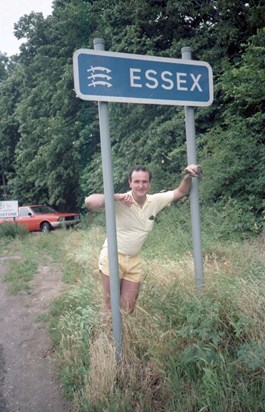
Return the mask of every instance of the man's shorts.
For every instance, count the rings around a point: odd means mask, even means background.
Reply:
[[[139,255],[133,256],[125,255],[121,253],[118,253],[119,277],[126,280],[137,283],[141,281],[141,277],[142,273],[141,268],[141,261]],[[99,270],[106,275],[109,276],[109,269],[108,252],[107,248],[102,248],[99,258]]]

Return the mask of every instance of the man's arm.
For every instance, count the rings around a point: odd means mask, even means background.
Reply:
[[[105,208],[105,198],[104,194],[91,194],[91,195],[85,198],[85,203],[86,207],[93,210]],[[125,206],[129,207],[132,205],[133,201],[132,197],[129,193],[125,193],[123,194],[114,194],[114,200],[117,201],[121,201]]]
[[[104,194],[91,194],[91,195],[85,198],[85,203],[86,207],[93,210],[100,209],[105,207],[105,198]]]
[[[188,166],[184,170],[185,175],[179,186],[174,190],[173,191],[174,195],[173,200],[176,201],[182,198],[188,194],[190,190],[192,181],[192,176],[195,177],[199,177],[201,172],[201,166],[192,164]]]

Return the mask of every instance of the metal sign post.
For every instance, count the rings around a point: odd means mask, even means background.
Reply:
[[[193,253],[195,272],[196,283],[197,291],[201,293],[204,280],[203,279],[203,264],[202,253],[201,236],[200,221],[199,198],[199,185],[198,178],[194,177],[192,179],[192,184],[190,192],[190,204],[192,227]],[[194,108],[192,107],[185,106],[185,118],[186,132],[187,150],[187,154],[188,164],[197,164],[196,147],[195,135],[195,131]],[[183,59],[191,59],[191,47],[183,47],[181,50]]]
[[[104,187],[105,203],[106,223],[108,246],[109,267],[110,273],[110,283],[111,301],[112,315],[113,335],[115,343],[115,348],[116,360],[118,363],[121,359],[122,343],[121,313],[120,310],[120,286],[118,262],[117,251],[116,223],[115,214],[113,179],[111,147],[111,142],[109,128],[109,117],[108,102],[98,102],[100,132],[102,159],[103,175]],[[96,50],[104,50],[104,39],[94,39],[94,46]]]

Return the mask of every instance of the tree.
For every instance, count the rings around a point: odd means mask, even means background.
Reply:
[[[56,2],[53,16],[44,19],[41,14],[32,13],[28,16],[22,17],[16,26],[16,33],[18,37],[27,39],[26,43],[21,46],[21,52],[19,58],[19,63],[24,69],[22,93],[14,114],[20,125],[19,129],[21,136],[16,148],[15,170],[16,174],[10,183],[12,192],[18,196],[21,202],[47,202],[65,210],[77,207],[79,200],[79,177],[80,173],[81,147],[87,146],[84,142],[84,128],[83,119],[88,118],[81,113],[86,109],[75,97],[73,89],[72,54],[79,41],[83,42],[87,32],[87,16],[84,20],[85,30],[80,28],[80,17],[87,3],[73,1],[68,3]],[[95,110],[91,110],[94,116]]]
[[[240,162],[244,152],[254,145],[259,160],[262,153],[258,136],[262,135],[263,107],[260,88],[254,88],[255,83],[250,81],[250,73],[254,72],[262,84],[262,42],[257,47],[253,37],[264,24],[263,19],[265,6],[263,1],[202,0],[131,0],[118,0],[114,2],[107,0],[54,0],[52,15],[44,19],[41,13],[32,13],[21,18],[15,26],[17,38],[26,39],[19,54],[11,63],[2,58],[1,74],[3,78],[0,89],[0,158],[4,164],[6,184],[10,194],[15,195],[22,201],[46,201],[64,209],[81,207],[84,195],[96,190],[102,190],[102,176],[97,104],[85,102],[76,98],[73,88],[72,54],[75,50],[84,47],[93,48],[93,38],[102,37],[106,40],[106,50],[180,58],[182,46],[192,46],[193,58],[209,62],[213,66],[215,91],[213,106],[195,111],[198,153],[198,158],[204,160],[206,171],[215,161],[224,167],[208,182],[207,189],[203,183],[205,199],[212,200],[239,195],[243,202],[243,181],[248,182],[247,162],[244,157],[244,167],[231,168],[231,153],[222,149],[228,143],[233,150],[238,149]],[[110,104],[110,120],[114,167],[115,190],[124,190],[127,186],[125,173],[130,165],[141,162],[151,166],[155,173],[156,190],[175,185],[176,178],[186,163],[184,112],[182,107],[148,105]],[[260,183],[255,184],[250,193],[260,198]],[[243,177],[233,185],[234,194],[231,188],[238,169]],[[232,176],[223,177],[222,170],[228,168]],[[248,93],[242,86],[243,82],[249,84]],[[239,145],[238,130],[244,138]]]
[[[15,109],[20,97],[20,88],[22,76],[22,70],[19,68],[14,66],[12,61],[8,60],[4,55],[4,63],[6,72],[3,76],[3,80],[0,84],[0,172],[0,196],[2,195],[6,198],[12,195],[11,189],[9,186],[9,180],[14,176],[14,163],[16,146],[20,138],[19,128],[19,124],[14,115]]]
[[[264,45],[265,35],[264,29],[253,35],[245,46],[245,52],[236,66],[226,62],[224,73],[221,78],[226,106],[222,116],[223,120],[220,126],[210,131],[208,135],[204,137],[207,142],[205,146],[205,157],[204,164],[208,177],[204,183],[203,195],[207,201],[218,200],[223,204],[228,201],[233,202],[241,208],[244,203],[244,211],[254,215],[260,222],[264,205],[264,195],[265,173],[264,169],[265,155],[265,135],[264,131],[265,117],[264,111],[265,81],[265,49]],[[219,173],[213,173],[216,169]]]

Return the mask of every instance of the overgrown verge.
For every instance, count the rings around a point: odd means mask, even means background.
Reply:
[[[12,254],[14,250],[22,258],[18,265],[15,261],[9,273],[10,285],[19,285],[18,292],[27,290],[28,280],[33,276],[37,266],[49,262],[60,266],[64,280],[72,287],[52,304],[49,316],[50,331],[53,338],[60,377],[66,394],[73,403],[73,412],[122,411],[152,411],[181,412],[206,411],[210,412],[237,411],[260,412],[264,410],[265,377],[264,312],[265,303],[264,282],[265,275],[264,236],[248,240],[235,230],[231,236],[221,224],[221,217],[203,211],[202,227],[204,252],[205,287],[202,295],[197,295],[195,289],[188,208],[185,203],[160,214],[156,227],[143,252],[144,277],[136,312],[131,316],[123,315],[123,354],[121,363],[116,365],[112,338],[111,323],[101,319],[102,291],[97,269],[98,254],[105,235],[102,226],[95,224],[102,221],[101,215],[89,228],[70,231],[60,231],[45,235],[29,235],[24,238],[1,237],[2,254]],[[26,275],[24,282],[18,279]]]
[[[73,285],[72,290],[55,302],[50,310],[51,330],[56,348],[61,378],[66,392],[74,404],[74,411],[82,412],[111,411],[190,411],[245,411],[258,412],[264,410],[265,377],[264,312],[265,303],[264,282],[264,237],[243,240],[223,241],[222,228],[216,226],[208,216],[207,228],[203,228],[205,246],[204,251],[205,286],[203,295],[197,296],[194,285],[193,264],[190,245],[190,233],[187,226],[186,211],[180,207],[177,221],[175,211],[163,214],[143,253],[144,267],[144,278],[137,308],[132,316],[123,315],[123,356],[120,364],[116,365],[110,324],[106,325],[101,318],[101,287],[97,269],[97,258],[104,236],[103,230],[95,225],[86,230],[71,233],[64,241],[67,277]]]

